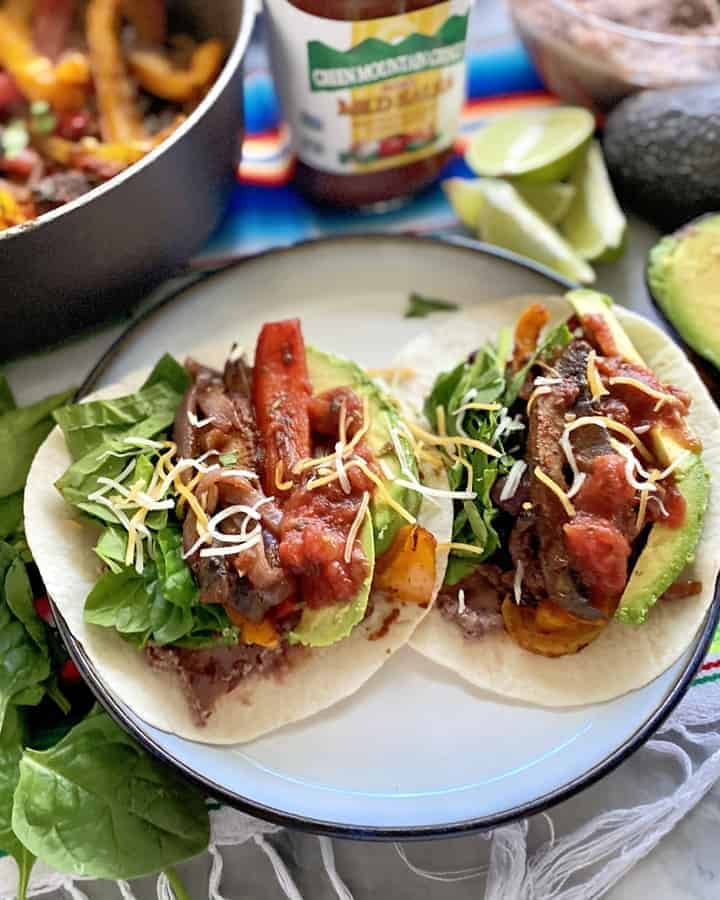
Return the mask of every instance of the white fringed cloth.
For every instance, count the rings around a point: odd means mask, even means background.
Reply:
[[[212,840],[208,855],[181,866],[183,880],[206,884],[208,900],[283,900],[368,900],[372,897],[444,900],[595,900],[602,897],[698,803],[720,777],[720,681],[703,671],[676,711],[647,744],[604,780],[546,813],[496,829],[492,832],[442,841],[388,845],[328,840],[289,831],[224,807],[212,811]],[[75,900],[150,900],[175,900],[165,875],[136,882],[100,883],[64,876],[38,863],[31,881],[30,896]],[[0,860],[0,898],[14,898],[16,872],[14,860]],[[193,900],[201,900],[197,890],[190,890]],[[246,889],[250,872],[254,879],[250,890]]]

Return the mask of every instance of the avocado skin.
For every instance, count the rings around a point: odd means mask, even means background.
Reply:
[[[662,230],[671,230],[700,215],[720,208],[720,82],[641,92],[622,101],[609,115],[605,126],[603,145],[606,161],[614,184],[623,202]]]
[[[720,369],[720,259],[716,252],[720,245],[720,213],[704,216],[691,222],[673,234],[663,237],[652,249],[648,257],[647,284],[653,298],[685,342],[701,356]]]
[[[686,519],[679,528],[671,528],[659,521],[653,524],[645,547],[636,563],[615,614],[616,619],[624,624],[638,625],[643,623],[649,610],[663,593],[671,586],[694,556],[701,534],[709,492],[709,476],[700,458],[694,456],[686,469],[678,474],[677,486],[686,503]]]

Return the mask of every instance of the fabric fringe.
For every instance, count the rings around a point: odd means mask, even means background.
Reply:
[[[288,899],[289,900],[304,900],[296,885],[286,865],[276,850],[261,834],[256,834],[254,838],[255,843],[261,848],[270,861],[280,886]]]
[[[337,870],[335,860],[333,844],[331,839],[325,836],[318,836],[323,864],[331,884],[339,900],[354,900],[353,895],[341,878]]]

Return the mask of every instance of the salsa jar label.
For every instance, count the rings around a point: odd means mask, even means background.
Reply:
[[[447,149],[454,142],[465,92],[465,48],[470,0],[451,0],[399,15],[360,21],[342,21],[311,15],[285,0],[264,0],[269,20],[273,69],[284,112],[292,131],[294,151],[303,162],[321,171],[348,174],[361,174],[404,165]]]

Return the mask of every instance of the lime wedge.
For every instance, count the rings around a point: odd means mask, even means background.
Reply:
[[[567,214],[576,192],[575,187],[570,184],[558,182],[545,184],[517,184],[516,188],[521,197],[551,224],[557,224],[563,220]]]
[[[470,230],[476,231],[480,212],[483,202],[484,193],[483,192],[482,179],[470,179],[455,177],[442,181],[442,187],[453,209],[461,223]]]
[[[545,265],[572,281],[587,284],[594,282],[595,276],[591,267],[577,255],[560,233],[525,202],[518,192],[511,184],[500,180],[484,179],[484,201],[481,208],[478,221],[480,237],[484,240],[526,256]]]
[[[614,193],[606,167],[600,144],[593,140],[571,176],[571,182],[576,188],[575,197],[562,224],[562,231],[573,248],[583,259],[607,261],[618,257],[624,249],[624,239],[627,223]]]
[[[522,198],[550,223],[555,224],[561,221],[566,215],[576,191],[572,185],[558,182],[538,185],[520,185],[516,186]],[[469,229],[476,231],[484,194],[483,183],[484,179],[470,179],[454,177],[442,182],[443,189],[452,207],[462,224]]]
[[[577,107],[547,107],[513,112],[497,117],[475,135],[466,153],[466,160],[471,169],[481,176],[512,177],[527,183],[542,183],[560,180],[568,176],[595,130],[595,119],[587,110]]]

